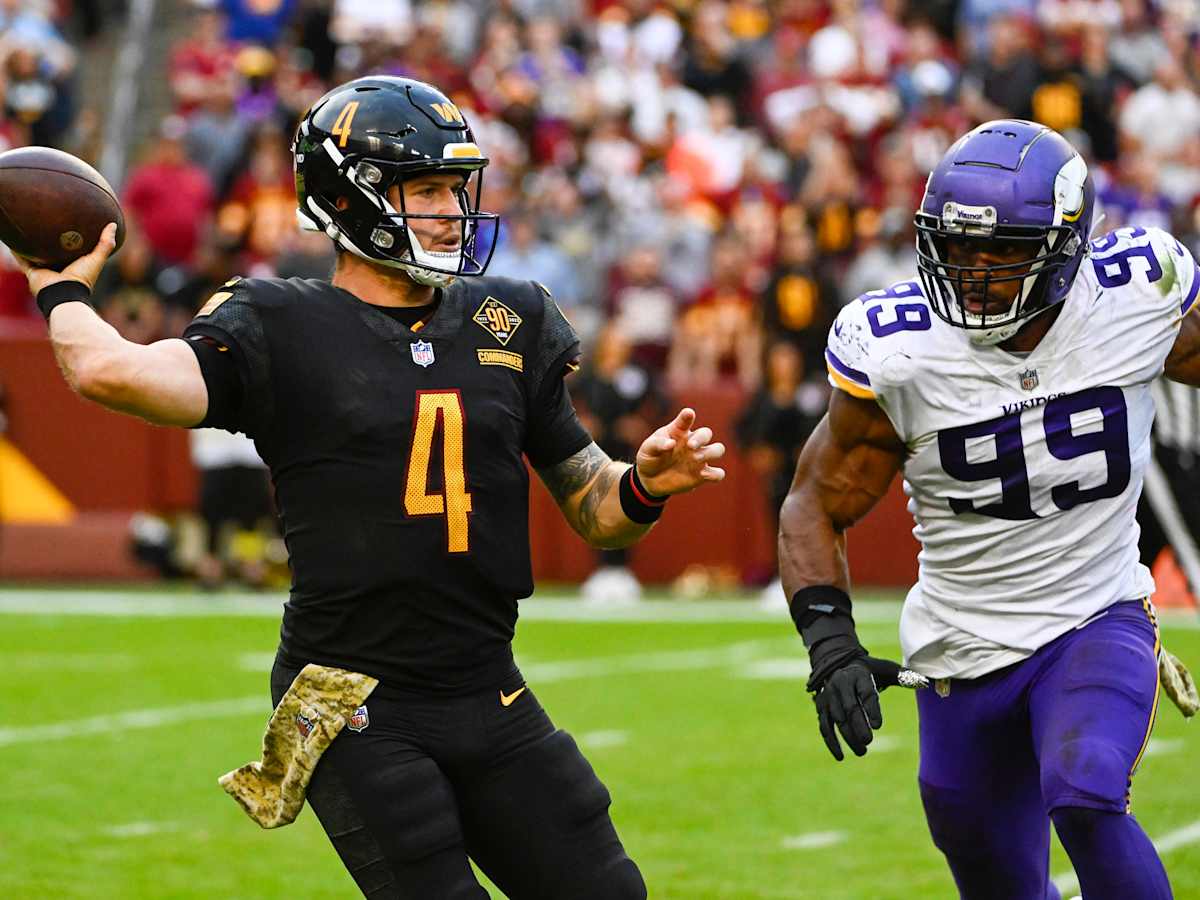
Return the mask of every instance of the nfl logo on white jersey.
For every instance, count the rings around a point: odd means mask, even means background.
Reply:
[[[419,341],[410,344],[412,358],[415,363],[423,367],[429,367],[435,360],[433,347],[431,343],[424,341]]]
[[[1034,390],[1039,384],[1038,370],[1030,368],[1019,373],[1020,381],[1022,389],[1028,392]]]

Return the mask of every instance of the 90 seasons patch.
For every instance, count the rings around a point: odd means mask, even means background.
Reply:
[[[473,320],[496,338],[502,346],[506,346],[512,336],[523,321],[521,317],[505,304],[493,297],[488,296],[481,305],[473,317]]]

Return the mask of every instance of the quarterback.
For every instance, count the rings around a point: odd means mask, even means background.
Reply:
[[[270,468],[294,574],[270,686],[276,711],[264,742],[264,760],[225,777],[288,772],[280,790],[290,791],[309,765],[306,797],[364,896],[421,900],[487,900],[469,859],[515,900],[645,898],[647,888],[610,821],[610,795],[569,734],[555,727],[514,663],[511,646],[520,599],[531,594],[527,458],[576,530],[596,547],[625,547],[649,531],[669,496],[721,479],[724,448],[687,408],[644,440],[633,466],[609,460],[580,425],[563,383],[579,354],[579,341],[546,289],[535,283],[486,276],[481,234],[497,217],[480,211],[482,169],[488,164],[458,108],[432,86],[403,78],[367,77],[339,86],[314,104],[299,125],[293,145],[300,225],[327,234],[339,257],[331,280],[234,279],[203,306],[182,337],[143,347],[126,342],[91,310],[88,294],[113,243],[112,225],[94,252],[61,272],[27,271],[64,374],[79,393],[113,409],[167,425],[220,427],[249,434]],[[251,797],[235,795],[262,825],[286,824],[300,808],[271,813]],[[324,753],[313,752],[311,735],[323,735]]]
[[[1067,850],[1088,900],[1162,900],[1172,895],[1162,863],[1130,810],[1130,781],[1144,751],[1157,709],[1161,647],[1150,596],[1155,585],[1139,558],[1135,512],[1150,451],[1151,383],[1160,376],[1200,386],[1200,276],[1189,251],[1164,231],[1130,226],[1091,240],[1095,189],[1083,158],[1058,133],[1029,121],[1003,120],[984,124],[957,140],[931,174],[917,214],[918,278],[861,296],[841,311],[830,333],[825,357],[834,393],[827,416],[802,454],[781,518],[779,542],[783,585],[812,663],[811,681],[820,732],[836,759],[844,758],[838,735],[860,756],[882,722],[875,678],[882,662],[871,658],[855,636],[844,531],[873,507],[900,471],[920,544],[919,579],[906,598],[899,627],[904,664],[934,683],[918,693],[921,793],[929,828],[965,900],[1057,900],[1048,875],[1051,822]]]

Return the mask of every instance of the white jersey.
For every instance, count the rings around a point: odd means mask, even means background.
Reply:
[[[976,677],[1025,658],[1056,637],[1120,601],[1152,594],[1154,581],[1139,560],[1135,512],[1151,450],[1150,433],[1155,411],[1150,385],[1160,375],[1184,315],[1199,304],[1200,274],[1190,253],[1170,235],[1156,229],[1125,228],[1094,242],[1054,325],[1034,351],[1023,356],[969,342],[968,333],[934,316],[916,280],[864,295],[841,310],[830,334],[826,356],[832,384],[854,396],[875,398],[909,449],[902,471],[919,544],[919,581],[908,594],[900,622],[904,663],[931,677]]]

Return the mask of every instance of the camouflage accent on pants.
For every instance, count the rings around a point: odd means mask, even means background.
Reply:
[[[220,777],[219,783],[263,829],[291,824],[304,805],[307,786],[319,758],[379,683],[373,676],[308,663],[294,680],[281,699],[270,719],[262,742],[262,757]]]

